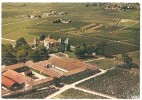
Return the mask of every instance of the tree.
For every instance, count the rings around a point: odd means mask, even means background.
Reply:
[[[42,45],[40,45],[35,51],[31,52],[31,58],[34,62],[47,59],[48,57],[48,52],[44,46]]]
[[[17,47],[26,45],[27,43],[23,37],[20,37],[16,42],[15,48],[16,47],[17,49]]]
[[[125,63],[131,66],[133,63],[133,59],[132,58],[127,55],[129,54],[122,54],[123,59],[124,63]]]
[[[61,52],[65,52],[65,44],[63,43],[61,43],[59,47],[59,50],[57,51]]]
[[[106,46],[106,42],[101,42],[101,43],[97,45],[95,51],[97,55],[104,55],[105,48]]]
[[[78,55],[76,56],[81,58],[85,56],[86,52],[86,44],[82,44],[82,46],[77,46],[75,49],[75,55]]]
[[[13,45],[6,44],[4,45],[2,45],[2,65],[9,65],[17,63],[16,56],[15,55],[15,51],[12,46]]]
[[[58,78],[56,77],[55,76],[53,81],[55,86],[60,86],[61,80]]]
[[[40,41],[41,39],[41,41],[45,39],[46,37],[46,35],[45,34],[41,34],[39,38]]]
[[[89,56],[90,55],[95,51],[95,47],[91,45],[89,46],[87,46],[86,50],[88,51],[86,52]]]
[[[26,45],[19,46],[15,48],[16,53],[16,57],[18,61],[19,62],[23,62],[31,59],[29,56],[29,54],[32,49],[29,44],[24,44]]]

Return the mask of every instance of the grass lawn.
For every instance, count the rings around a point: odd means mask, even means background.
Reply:
[[[66,54],[70,57],[68,58],[72,58],[76,59],[77,58],[73,51],[69,52],[66,52]]]
[[[72,89],[69,89],[54,97],[52,98],[55,99],[107,99],[107,98],[96,95],[85,92],[71,88]]]
[[[105,94],[119,98],[124,99],[138,99],[140,95],[140,76],[137,74],[131,73],[130,71],[118,68],[113,68],[115,69],[110,70],[103,74],[94,78],[88,80],[81,83],[76,86],[78,86],[82,88],[88,89],[92,91],[94,91]]]

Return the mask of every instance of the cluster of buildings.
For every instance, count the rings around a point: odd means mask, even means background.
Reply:
[[[52,22],[54,23],[61,23],[68,24],[66,23],[71,23],[73,22],[69,19],[57,19]]]
[[[31,15],[25,15],[24,18],[26,18],[37,19],[41,18],[41,15],[33,14]]]
[[[121,10],[130,9],[134,9],[134,6],[130,5],[132,6],[126,5],[119,5],[115,4],[117,5],[110,5],[112,4],[108,5],[104,8],[107,10]]]
[[[68,14],[68,12],[64,12],[56,11],[51,11],[48,13],[43,13],[43,16],[55,16],[60,15],[64,15]]]
[[[69,38],[67,38],[64,40],[61,38],[57,40],[53,39],[49,33],[48,37],[47,37],[43,40],[41,41],[36,38],[35,38],[33,42],[34,46],[34,48],[38,47],[38,45],[42,44],[48,49],[52,51],[61,52],[66,51],[70,51],[71,46],[71,42]]]
[[[4,95],[11,94],[15,91],[25,90],[30,89],[37,89],[39,88],[48,86],[53,85],[53,81],[55,77],[59,78],[64,81],[64,80],[68,79],[68,80],[76,77],[85,73],[93,73],[95,74],[98,70],[99,69],[95,66],[87,63],[81,62],[81,61],[66,57],[53,56],[48,60],[36,62],[28,61],[24,63],[14,64],[15,65],[6,66],[2,67],[2,96]]]
[[[64,12],[54,11],[50,11],[49,13],[37,14],[33,14],[22,16],[25,18],[38,19],[39,18],[51,16],[55,16],[64,15],[68,14],[68,12]]]

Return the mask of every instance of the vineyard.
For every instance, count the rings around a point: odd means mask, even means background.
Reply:
[[[48,96],[57,91],[56,89],[49,89],[51,90],[47,89],[42,89],[44,90],[31,91],[30,93],[20,94],[10,97],[11,98],[24,99],[42,99]]]
[[[113,96],[117,98],[130,99],[139,98],[140,94],[140,86],[139,88],[140,84],[140,79],[139,75],[134,74],[127,70],[122,69],[118,68],[113,68],[115,69],[110,70],[104,74],[101,75],[86,81],[81,83],[76,86],[78,86],[82,88],[88,89],[92,91],[94,91],[108,95]]]
[[[108,99],[97,95],[95,95],[88,93],[78,90],[72,88],[70,89],[69,89],[58,95],[53,98],[54,99]]]

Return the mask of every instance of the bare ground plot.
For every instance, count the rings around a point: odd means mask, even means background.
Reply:
[[[87,89],[93,91],[94,91],[108,95],[123,99],[135,99],[133,98],[138,99],[140,96],[140,76],[136,74],[130,72],[130,71],[118,68],[113,68],[115,69],[110,70],[104,74],[101,75],[94,78],[88,80],[77,85],[78,86],[82,88]]]
[[[107,99],[107,98],[96,95],[85,92],[71,88],[72,89],[69,89],[54,97],[52,98],[55,99]]]

